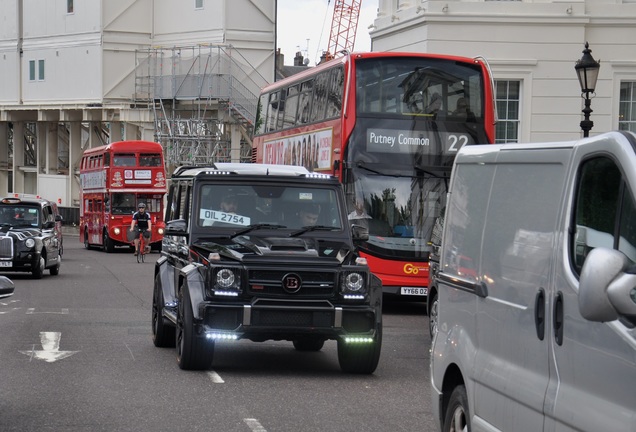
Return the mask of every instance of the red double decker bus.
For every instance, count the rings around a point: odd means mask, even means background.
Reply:
[[[375,52],[348,54],[277,82],[263,89],[260,95],[254,140],[253,162],[303,165],[311,170],[333,174],[341,179],[348,199],[351,223],[368,226],[370,237],[360,248],[372,271],[382,279],[385,294],[425,300],[428,293],[430,272],[429,263],[441,225],[446,201],[447,186],[455,154],[464,145],[494,142],[496,115],[493,84],[490,69],[485,59],[417,53]]]
[[[86,248],[99,247],[108,252],[112,252],[116,246],[130,245],[128,234],[134,212],[137,210],[137,205],[142,202],[146,204],[146,210],[152,217],[151,247],[156,250],[160,248],[165,226],[163,219],[163,198],[167,191],[166,176],[162,147],[160,143],[134,140],[113,143],[84,151],[80,167],[80,239]]]

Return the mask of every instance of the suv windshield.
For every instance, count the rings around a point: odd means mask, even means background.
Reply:
[[[341,212],[335,191],[331,189],[307,186],[233,185],[215,183],[202,185],[199,191],[198,208],[194,209],[200,227],[246,227],[260,224],[277,225],[286,228],[295,229],[312,226],[323,226],[335,229],[342,229]]]
[[[38,207],[31,207],[21,204],[19,205],[4,205],[0,207],[0,225],[4,226],[23,227],[40,227],[40,213]]]

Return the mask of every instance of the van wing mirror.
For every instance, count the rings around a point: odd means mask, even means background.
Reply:
[[[187,235],[187,224],[186,220],[182,219],[176,219],[170,221],[166,223],[164,234],[167,235],[179,236],[183,236]]]
[[[605,322],[623,318],[636,327],[636,268],[633,264],[622,252],[612,249],[598,247],[589,252],[586,258],[581,272],[579,286],[579,311],[584,318],[591,321]]]
[[[13,295],[15,288],[13,281],[5,276],[0,276],[0,298],[4,298]]]

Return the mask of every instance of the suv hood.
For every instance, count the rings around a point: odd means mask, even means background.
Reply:
[[[343,262],[345,257],[352,251],[346,243],[338,240],[330,241],[319,240],[309,237],[302,238],[298,237],[277,237],[239,236],[233,239],[223,238],[197,241],[193,246],[207,252],[216,252],[227,258],[241,261],[249,257],[261,256],[280,257],[290,258],[294,257],[303,258],[309,257],[314,258],[337,258],[339,262]]]

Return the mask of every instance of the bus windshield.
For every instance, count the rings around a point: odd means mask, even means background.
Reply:
[[[428,244],[435,224],[445,206],[447,179],[443,177],[432,176],[423,172],[419,173],[406,171],[404,175],[391,176],[388,182],[387,177],[371,170],[357,169],[352,171],[353,184],[347,189],[356,191],[349,199],[352,209],[349,215],[349,221],[353,224],[361,225],[368,228],[370,237],[366,246],[372,251],[380,255],[408,258],[427,258],[432,246]]]
[[[483,115],[483,89],[482,72],[480,66],[431,58],[427,59],[407,57],[393,59],[389,62],[385,59],[363,59],[356,62],[357,104],[358,115],[371,114],[379,114],[385,117],[409,115],[416,115],[462,122],[479,122]]]

